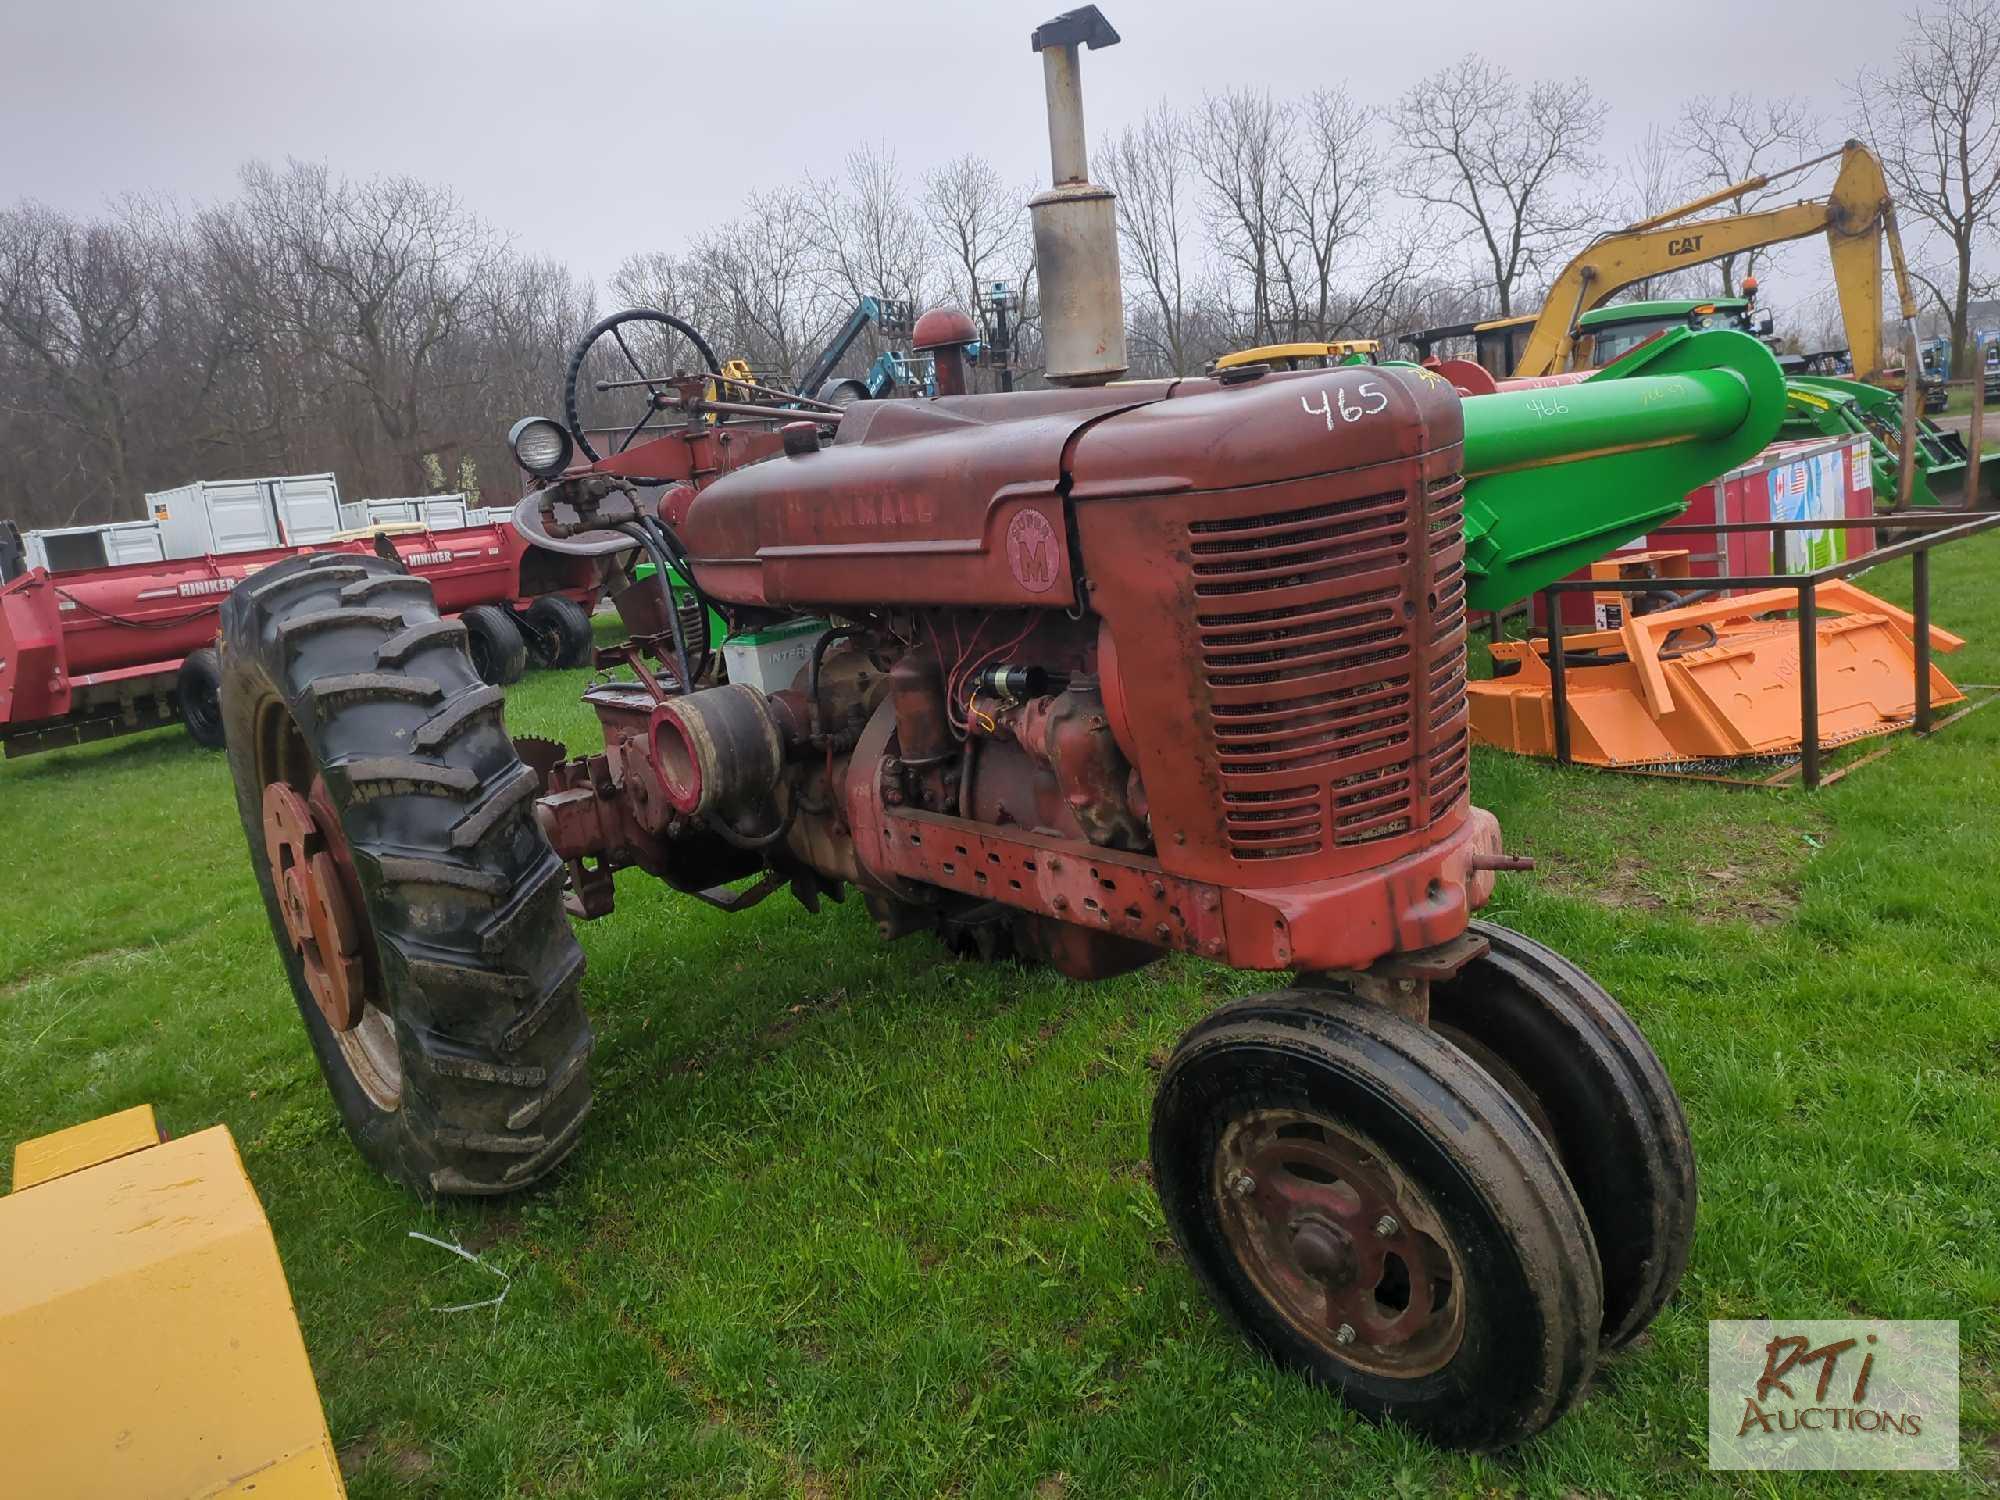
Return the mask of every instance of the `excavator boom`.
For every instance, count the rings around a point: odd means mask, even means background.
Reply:
[[[1822,157],[1783,172],[1751,178],[1598,239],[1571,261],[1553,283],[1514,374],[1529,378],[1557,373],[1567,367],[1576,340],[1576,318],[1604,303],[1631,284],[1662,273],[1825,232],[1857,379],[1866,380],[1880,374],[1883,324],[1880,290],[1883,239],[1889,237],[1904,319],[1915,317],[1889,192],[1879,161],[1862,143],[1850,140],[1842,150],[1839,175],[1827,197],[1751,213],[1704,219],[1692,217],[1704,210],[1816,164]]]

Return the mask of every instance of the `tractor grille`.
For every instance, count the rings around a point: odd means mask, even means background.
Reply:
[[[1289,859],[1409,834],[1449,812],[1466,793],[1468,745],[1465,700],[1462,480],[1454,475],[1428,483],[1421,498],[1397,489],[1274,514],[1188,520],[1186,533],[1201,671],[1208,690],[1208,734],[1221,787],[1228,851],[1238,861]]]

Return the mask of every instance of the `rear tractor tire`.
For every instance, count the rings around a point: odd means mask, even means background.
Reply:
[[[465,610],[461,615],[472,664],[481,680],[494,687],[503,687],[519,681],[526,671],[528,660],[528,645],[520,627],[506,610],[494,605],[479,605]]]
[[[589,614],[576,602],[562,595],[545,595],[534,600],[520,619],[532,665],[539,669],[570,669],[588,664],[593,643],[593,632]]]
[[[589,1103],[590,1029],[578,1000],[584,958],[561,908],[565,870],[532,820],[539,778],[522,762],[504,728],[500,689],[479,681],[467,651],[468,626],[438,618],[428,583],[376,558],[331,553],[299,558],[253,575],[223,605],[221,707],[240,818],[297,1008],[349,1135],[374,1168],[427,1194],[495,1194],[523,1187],[546,1174],[575,1146]]]
[[[1224,1316],[1276,1359],[1329,1386],[1366,1418],[1394,1418],[1446,1446],[1485,1450],[1523,1441],[1552,1424],[1585,1388],[1597,1358],[1602,1301],[1600,1269],[1584,1212],[1551,1146],[1499,1084],[1447,1041],[1398,1015],[1332,991],[1294,988],[1222,1006],[1189,1031],[1163,1073],[1153,1111],[1151,1155],[1158,1196],[1188,1263]]]

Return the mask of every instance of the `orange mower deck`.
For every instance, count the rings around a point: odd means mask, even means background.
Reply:
[[[1620,629],[1564,634],[1565,669],[1571,757],[1578,762],[1617,768],[1791,754],[1801,748],[1798,622],[1769,616],[1797,606],[1796,590],[1774,589],[1626,618]],[[1913,619],[1909,614],[1846,582],[1827,582],[1818,587],[1819,743],[1829,745],[1908,727],[1915,714]],[[1513,674],[1468,685],[1474,740],[1520,754],[1554,757],[1555,729],[1546,641],[1495,643],[1495,664],[1518,663]],[[1934,666],[1931,671],[1931,702],[1938,706],[1961,702],[1965,696]],[[1933,651],[1956,651],[1964,640],[1934,626],[1929,633]],[[1592,664],[1589,656],[1622,658]]]

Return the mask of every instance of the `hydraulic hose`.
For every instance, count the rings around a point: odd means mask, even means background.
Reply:
[[[665,549],[649,527],[639,523],[622,523],[616,529],[638,541],[653,561],[674,645],[681,692],[693,692],[694,678],[687,649],[685,628],[673,595],[671,579],[673,570]],[[706,636],[704,616],[704,645]]]

